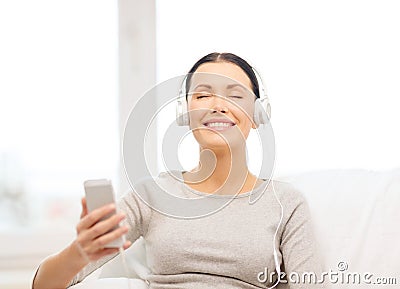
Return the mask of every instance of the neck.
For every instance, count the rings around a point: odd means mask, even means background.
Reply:
[[[255,185],[256,177],[250,174],[247,165],[245,146],[230,147],[230,148],[216,149],[212,149],[200,148],[200,158],[199,165],[193,170],[187,173],[185,179],[193,188],[204,192],[222,194],[226,193],[233,194],[253,189],[248,185],[251,183]]]

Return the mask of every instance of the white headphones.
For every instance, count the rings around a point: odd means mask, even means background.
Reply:
[[[259,90],[259,98],[256,99],[254,112],[253,119],[257,126],[261,124],[267,124],[271,116],[271,106],[267,95],[264,88],[261,77],[257,71],[253,66],[252,69],[257,79]],[[179,94],[176,107],[176,121],[179,126],[189,126],[189,118],[187,106],[186,95],[186,88],[187,74],[183,81]]]

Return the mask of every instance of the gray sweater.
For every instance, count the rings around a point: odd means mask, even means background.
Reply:
[[[276,194],[283,206],[283,218],[274,243],[274,235],[281,216],[281,208],[272,189],[272,185],[266,181],[252,191],[235,196],[219,195],[212,197],[219,201],[223,198],[231,198],[229,204],[214,213],[203,217],[188,219],[171,217],[151,208],[149,204],[159,193],[155,184],[166,188],[174,195],[186,198],[198,198],[203,195],[211,195],[194,190],[185,184],[176,180],[167,173],[161,173],[155,180],[147,178],[134,185],[134,189],[124,194],[118,203],[119,210],[128,214],[125,223],[131,227],[126,238],[133,242],[141,236],[145,239],[148,265],[152,273],[147,277],[151,289],[170,288],[195,289],[212,288],[236,289],[241,288],[249,289],[270,287],[275,284],[276,273],[273,251],[273,245],[277,247],[277,255],[281,270],[287,275],[276,288],[326,288],[322,285],[313,285],[306,282],[292,282],[297,276],[301,278],[303,272],[314,272],[319,280],[324,269],[315,240],[308,206],[303,196],[288,183],[273,181]],[[76,284],[116,255],[104,257],[89,264],[71,280],[70,285]],[[249,193],[257,193],[261,196],[255,203],[249,204]],[[142,200],[142,196],[148,196],[147,203]],[[178,176],[182,176],[182,172],[174,171]],[[140,192],[140,197],[136,192]]]

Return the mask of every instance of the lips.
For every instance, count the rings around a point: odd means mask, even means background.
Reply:
[[[210,119],[203,123],[203,125],[211,129],[221,131],[226,130],[236,125],[235,123],[227,119]]]

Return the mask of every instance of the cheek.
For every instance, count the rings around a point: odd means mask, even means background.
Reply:
[[[205,113],[204,112],[205,110],[200,107],[193,104],[189,104],[188,106],[188,110],[189,114],[190,124],[196,124],[194,125],[198,126],[198,122],[200,118],[201,120],[201,115]]]
[[[246,105],[242,105],[241,108],[237,107],[236,107],[234,112],[233,112],[239,121],[239,127],[244,137],[247,139],[248,136],[252,127],[253,122],[254,108],[255,107],[250,104]]]
[[[202,127],[202,121],[207,114],[210,113],[210,109],[204,104],[196,103],[189,103],[188,107],[189,115],[189,126],[192,130],[199,127]]]
[[[240,121],[241,123],[252,126],[251,125],[251,124],[253,120],[254,110],[254,106],[250,104],[246,103],[240,106],[237,106],[233,108],[232,113],[234,113]]]

